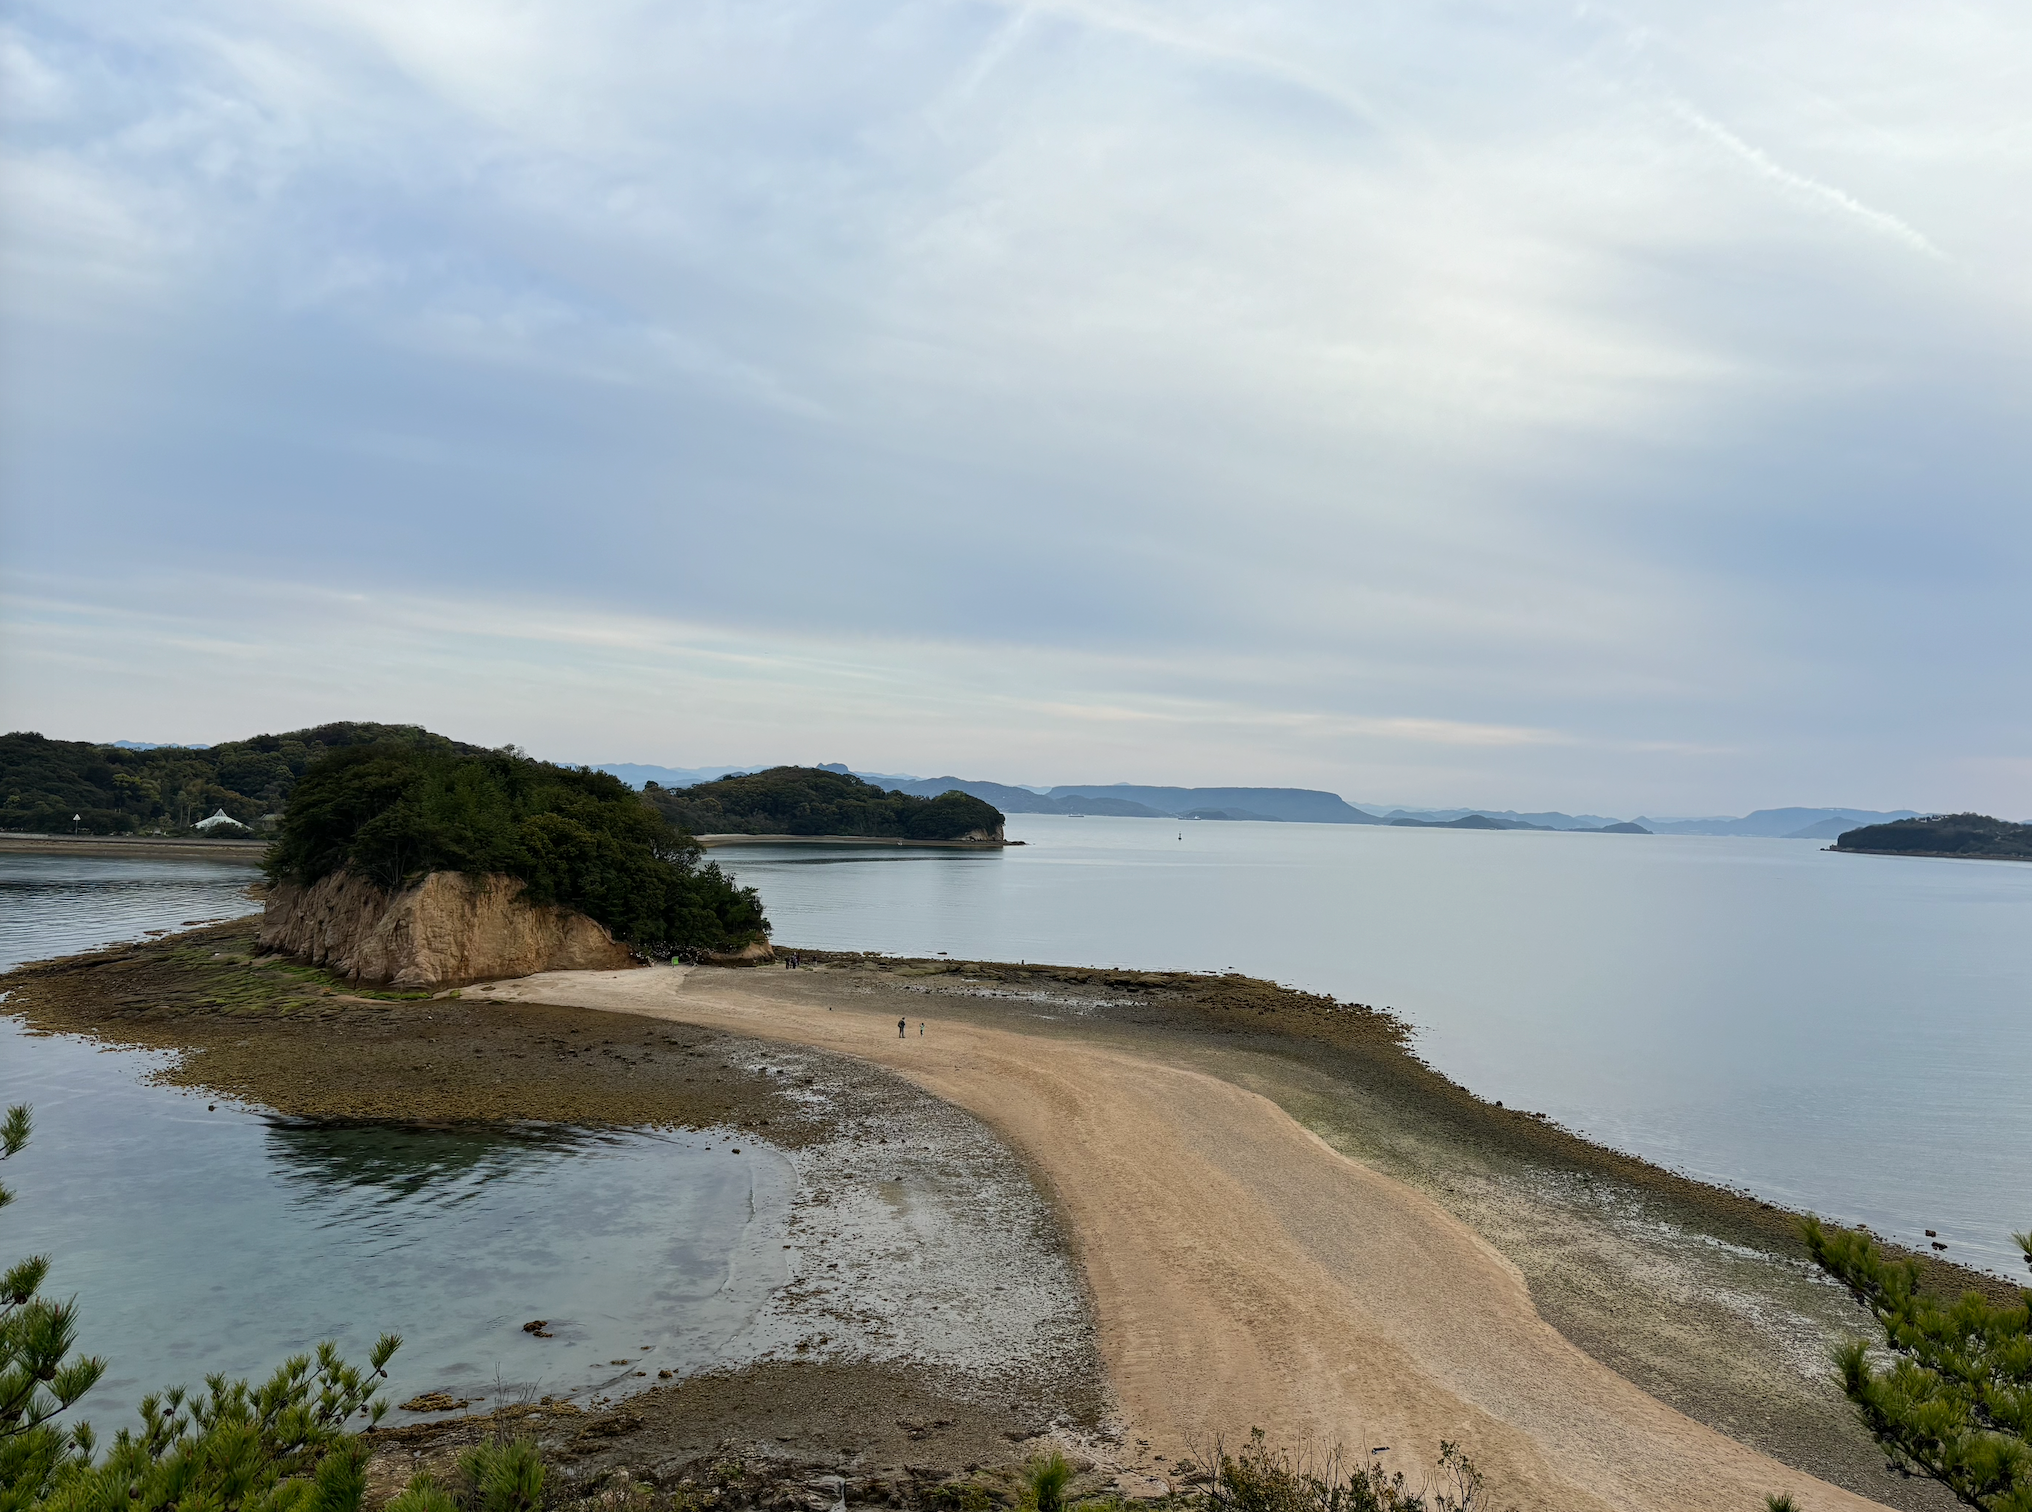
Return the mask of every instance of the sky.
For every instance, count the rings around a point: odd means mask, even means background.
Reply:
[[[2032,110],[2032,10],[2019,3],[1112,3],[642,3],[638,0],[6,0],[0,22],[0,724],[70,739],[209,742],[340,718],[406,721],[563,761],[692,765],[795,761],[1005,781],[1303,785],[1366,801],[1663,814],[1815,803],[2032,814]]]

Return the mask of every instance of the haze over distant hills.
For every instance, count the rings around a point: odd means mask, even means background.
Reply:
[[[1724,835],[1809,839],[1833,839],[1844,830],[1860,825],[1916,817],[1916,811],[1904,810],[1882,812],[1847,808],[1790,807],[1759,810],[1740,818],[1655,819],[1639,815],[1637,822],[1661,834]]]
[[[1603,831],[1634,824],[1651,833],[1829,840],[1858,825],[1915,817],[1913,810],[1876,811],[1837,807],[1789,807],[1758,810],[1744,816],[1728,816],[1619,819],[1614,816],[1484,808],[1428,808],[1381,804],[1355,805],[1330,792],[1298,788],[1248,787],[1189,788],[1125,783],[1056,785],[1048,788],[945,776],[929,778],[853,770],[842,763],[821,763],[823,769],[850,774],[912,796],[933,797],[954,789],[989,802],[1007,814],[1043,814],[1251,821],[1463,827],[1466,820],[1475,828]],[[611,762],[597,767],[639,787],[652,780],[665,787],[686,787],[727,774],[764,770],[755,766],[670,767]]]

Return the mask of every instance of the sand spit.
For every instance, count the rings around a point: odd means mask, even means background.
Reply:
[[[1827,1377],[1827,1347],[1865,1320],[1802,1259],[1790,1216],[1751,1197],[1691,1182],[1478,1099],[1415,1061],[1390,1017],[1251,979],[801,953],[808,968],[553,974],[442,997],[359,993],[317,972],[257,956],[244,922],[12,972],[7,1007],[36,1026],[186,1052],[165,1078],[309,1116],[684,1124],[744,1130],[792,1153],[802,1190],[793,1274],[808,1285],[747,1342],[750,1365],[669,1385],[615,1408],[650,1425],[615,1440],[628,1465],[661,1463],[711,1429],[783,1464],[915,1475],[1018,1460],[1041,1428],[1135,1491],[1154,1491],[1195,1434],[1263,1426],[1278,1438],[1390,1449],[1415,1482],[1442,1434],[1468,1443],[1502,1497],[1525,1508],[1758,1506],[1765,1492],[1790,1487],[1808,1508],[1866,1505],[1800,1472],[1913,1512],[1949,1505],[1929,1483],[1889,1476]],[[1032,1175],[999,1189],[1046,1192],[1058,1213],[1027,1232],[1072,1236],[1120,1414],[1107,1419],[1080,1308],[1007,1313],[1074,1325],[1039,1329],[1029,1378],[963,1350],[974,1320],[1000,1317],[1010,1279],[981,1270],[979,1233],[941,1253],[940,1226],[1022,1232],[994,1202],[969,1203],[980,1172],[944,1130],[949,1119],[1026,1161]],[[943,1408],[888,1417],[900,1379]],[[2003,1287],[1999,1279],[1935,1265],[1935,1285]],[[1051,1269],[1048,1244],[1011,1251],[1017,1273]],[[846,1407],[797,1383],[858,1380]],[[973,1431],[994,1421],[1008,1450],[999,1462]],[[988,1329],[1004,1367],[1020,1341]]]
[[[1094,1295],[1102,1352],[1130,1435],[1150,1440],[1159,1458],[1260,1423],[1291,1439],[1390,1447],[1413,1473],[1441,1437],[1461,1440],[1506,1494],[1529,1508],[1739,1509],[1786,1490],[1817,1510],[1873,1503],[1783,1465],[1676,1412],[1579,1349],[1540,1316],[1521,1271],[1437,1202],[1337,1151],[1263,1095],[1132,1047],[975,1021],[899,995],[893,983],[848,984],[870,972],[660,971],[555,974],[471,989],[467,996],[556,1003],[678,1021],[860,1057],[884,1065],[979,1117],[1030,1160],[1057,1196]]]

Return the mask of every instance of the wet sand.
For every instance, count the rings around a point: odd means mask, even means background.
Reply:
[[[329,1116],[562,1117],[577,1121],[729,1121],[794,1145],[801,1125],[777,1087],[743,1081],[738,1054],[687,1086],[661,1075],[650,1057],[628,1071],[548,1042],[610,1023],[615,1046],[710,1030],[704,1043],[801,1045],[821,1061],[884,1066],[982,1119],[1027,1160],[1057,1204],[1091,1286],[1126,1436],[1088,1444],[1112,1469],[1162,1471],[1194,1435],[1261,1424],[1283,1439],[1386,1443],[1415,1475],[1442,1435],[1466,1441],[1504,1496],[1527,1506],[1742,1506],[1789,1487],[1811,1508],[1864,1504],[1801,1471],[1896,1507],[1947,1506],[1928,1485],[1888,1475],[1828,1381],[1826,1347],[1863,1317],[1803,1262],[1789,1214],[1592,1146],[1521,1112],[1490,1107],[1416,1062],[1389,1017],[1245,979],[804,955],[823,969],[556,974],[436,1002],[369,1002],[335,989],[270,992],[266,1008],[247,1002],[248,981],[305,981],[235,956],[229,929],[22,973],[5,983],[35,1022],[192,1051],[174,1077],[286,1109]],[[1101,1411],[1060,1412],[1066,1433],[1096,1435]],[[760,1437],[801,1431],[788,1410],[753,1426]],[[1936,1279],[1954,1285],[1971,1274],[1937,1266]]]
[[[1058,1197],[1095,1298],[1102,1350],[1128,1431],[1168,1459],[1211,1437],[1266,1423],[1285,1439],[1389,1446],[1414,1471],[1442,1438],[1460,1441],[1508,1498],[1545,1508],[1737,1509],[1786,1490],[1816,1508],[1867,1507],[1871,1502],[1770,1459],[1668,1407],[1575,1346],[1539,1315],[1520,1269],[1430,1198],[1338,1152],[1259,1093],[1138,1049],[1063,1034],[1048,1036],[949,1012],[926,994],[901,1035],[891,1015],[914,1002],[880,971],[796,973],[666,969],[606,973],[555,973],[468,991],[509,1000],[552,1001],[713,1027],[872,1059],[975,1114],[1033,1162]]]

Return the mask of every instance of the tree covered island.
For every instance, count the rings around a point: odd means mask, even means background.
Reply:
[[[2024,860],[2032,860],[2032,824],[2021,824],[1972,813],[1925,816],[1856,828],[1842,833],[1832,849],[1843,852]]]
[[[820,769],[786,766],[746,775],[732,775],[683,789],[664,788],[651,781],[643,797],[674,824],[695,835],[768,834],[809,837],[830,836],[947,842],[960,841],[995,842],[1003,839],[1004,814],[989,803],[954,789],[932,798],[888,791],[854,776]]]

